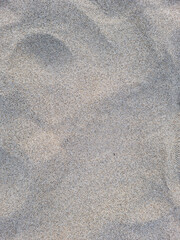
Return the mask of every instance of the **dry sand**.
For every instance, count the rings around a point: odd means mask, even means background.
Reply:
[[[179,240],[180,232],[180,127],[179,108],[180,32],[180,1],[166,0],[43,0],[0,0],[0,240],[163,240]]]

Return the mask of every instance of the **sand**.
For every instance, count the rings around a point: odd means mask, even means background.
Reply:
[[[82,0],[8,0],[0,0],[0,7],[0,212],[0,240],[155,240],[179,240],[180,232],[180,120],[179,116],[180,30],[180,1],[166,0]]]

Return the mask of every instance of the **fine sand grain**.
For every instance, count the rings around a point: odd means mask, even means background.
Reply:
[[[166,0],[35,0],[0,0],[0,240],[176,240],[180,240],[180,114],[179,112],[180,102],[179,79],[180,73],[180,1]]]

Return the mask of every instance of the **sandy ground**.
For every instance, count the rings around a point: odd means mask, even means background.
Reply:
[[[152,240],[179,240],[180,232],[180,143],[179,92],[180,48],[180,1],[166,0],[82,0],[0,0],[0,7],[0,212],[0,240]]]

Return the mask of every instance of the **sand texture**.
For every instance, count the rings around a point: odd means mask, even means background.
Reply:
[[[0,240],[180,240],[180,85],[180,2],[172,0],[0,0]]]

